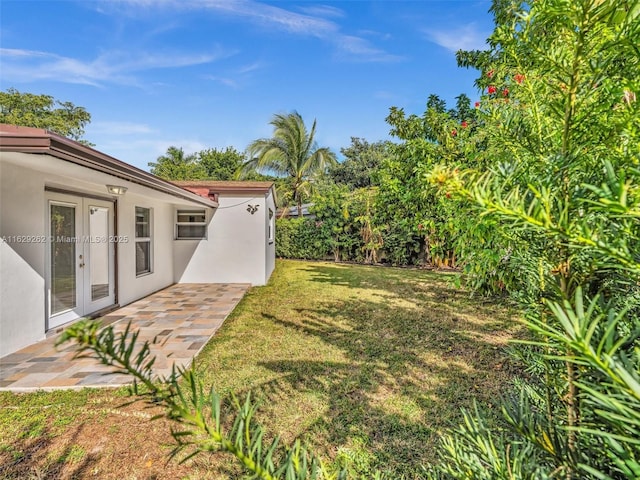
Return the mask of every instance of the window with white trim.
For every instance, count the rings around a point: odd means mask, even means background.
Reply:
[[[273,243],[275,238],[275,218],[273,210],[269,207],[269,213],[268,236],[268,240],[269,244]]]
[[[207,230],[206,215],[206,211],[203,209],[191,209],[189,210],[177,210],[176,221],[176,233],[175,238],[181,240],[198,239],[196,240],[206,239]]]
[[[151,209],[142,207],[135,207],[135,236],[136,266],[136,276],[152,273],[152,238]]]

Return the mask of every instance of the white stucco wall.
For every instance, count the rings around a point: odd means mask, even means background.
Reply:
[[[5,240],[0,240],[0,358],[45,338],[47,321],[47,241],[17,241],[16,238],[48,238],[48,189],[61,190],[78,197],[94,195],[115,200],[117,236],[126,240],[117,244],[117,303],[122,306],[175,283],[248,283],[264,286],[275,266],[275,243],[269,243],[269,209],[276,211],[272,194],[255,193],[243,195],[224,194],[220,196],[217,210],[102,173],[51,156],[11,152],[0,152],[0,234]],[[152,213],[152,273],[137,277],[135,269],[135,207],[149,208]],[[180,209],[204,208],[209,218],[207,240],[175,240],[176,211]],[[124,185],[129,189],[124,196],[109,196],[106,184]],[[246,210],[249,204],[258,208],[254,215]]]
[[[118,275],[119,283],[119,305],[125,305],[174,283],[173,260],[173,217],[175,208],[173,204],[162,203],[134,194],[126,194],[118,200],[118,236],[126,237],[127,241],[119,245],[118,253],[119,261]],[[151,209],[152,239],[152,272],[136,277],[135,239],[135,207],[142,207]]]
[[[44,191],[41,178],[15,166],[0,164],[0,236],[7,241],[0,240],[0,358],[22,347],[44,338],[45,334],[45,285],[44,281],[45,245],[37,240],[42,237],[45,224],[44,199]]]
[[[42,238],[48,235],[46,197],[45,187],[58,188],[80,194],[91,194],[109,198],[105,184],[125,185],[130,189],[125,195],[117,198],[117,234],[129,240],[118,244],[118,304],[124,305],[174,283],[174,217],[177,207],[194,207],[188,201],[48,156],[0,152],[0,237],[10,240],[14,237],[27,237]],[[20,242],[0,240],[0,358],[46,337],[46,243],[40,241]],[[135,206],[152,208],[153,272],[136,278],[135,265]]]
[[[266,227],[266,234],[268,237],[270,222],[273,231],[271,235],[272,241],[267,241],[266,245],[265,262],[265,275],[267,280],[270,276],[275,268],[275,253],[276,247],[275,242],[276,216],[276,206],[274,197],[270,193],[266,200],[267,204]],[[272,219],[269,219],[268,212],[270,208],[273,213]]]
[[[268,200],[264,194],[252,194],[240,195],[220,194],[219,205],[208,226],[208,239],[203,241],[187,240],[175,240],[175,266],[176,282],[181,283],[201,282],[224,283],[250,283],[254,285],[265,285],[275,262],[275,245],[266,247],[268,222]],[[253,215],[247,211],[248,204],[259,207]],[[273,259],[267,260],[267,253],[273,248]],[[272,206],[274,200],[269,200]]]

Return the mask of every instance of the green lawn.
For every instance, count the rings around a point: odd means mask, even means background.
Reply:
[[[437,433],[458,423],[461,407],[470,407],[474,398],[488,409],[510,380],[510,370],[502,349],[519,328],[513,313],[493,303],[476,299],[451,284],[455,274],[413,270],[280,260],[268,286],[252,289],[197,359],[196,367],[208,385],[215,385],[219,393],[244,395],[250,390],[261,403],[258,419],[271,434],[280,434],[286,443],[300,436],[326,460],[349,464],[352,471],[365,474],[376,468],[413,478],[422,465],[435,459]],[[0,478],[19,478],[43,471],[48,478],[131,478],[176,478],[188,474],[193,478],[225,478],[231,475],[226,460],[201,458],[192,466],[169,469],[161,464],[168,447],[151,447],[170,442],[165,423],[155,422],[151,428],[144,419],[152,414],[130,407],[121,414],[114,407],[124,400],[118,392],[92,391],[22,395],[0,394],[0,465],[11,463],[12,467],[0,467]],[[100,432],[102,442],[96,447],[96,432]],[[116,476],[126,467],[129,476]]]
[[[475,397],[488,406],[510,381],[502,351],[508,340],[519,327],[513,319],[513,313],[490,303],[480,301],[452,285],[453,275],[417,270],[289,261],[281,261],[268,286],[253,289],[198,358],[197,367],[208,384],[215,385],[221,393],[252,391],[262,402],[260,421],[271,431],[278,432],[287,442],[300,435],[321,454],[331,458],[338,456],[352,458],[362,471],[370,467],[410,473],[434,458],[438,432],[457,423],[460,418],[460,407],[470,407]]]

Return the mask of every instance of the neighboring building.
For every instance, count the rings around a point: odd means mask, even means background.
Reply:
[[[216,195],[199,195],[81,144],[45,130],[0,124],[0,358],[36,342],[74,320],[130,303],[174,283],[240,283],[265,284],[275,265],[274,224],[268,215],[275,210],[274,187],[265,184],[255,191],[235,185],[239,200],[248,201],[245,207],[233,206],[233,194],[221,191]],[[253,215],[248,205],[257,206]]]
[[[290,218],[288,219],[298,218],[298,206],[291,206],[293,207],[280,208],[277,212],[277,217],[280,218]],[[301,205],[301,209],[302,217],[311,219],[315,218],[315,214],[311,213],[310,208],[315,205],[312,203],[306,203]]]

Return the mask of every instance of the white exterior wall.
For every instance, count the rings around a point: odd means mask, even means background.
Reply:
[[[265,276],[267,281],[275,268],[275,256],[276,250],[275,239],[276,217],[276,208],[274,196],[270,194],[266,198],[267,206],[266,225],[267,237],[269,234],[269,226],[271,225],[272,230],[271,235],[271,241],[266,241],[265,268]],[[268,215],[268,214],[269,208],[273,213],[271,220]]]
[[[50,156],[0,151],[0,236],[8,241],[0,240],[0,358],[45,338],[47,321],[47,243],[43,241],[13,241],[12,238],[48,238],[47,188],[60,189],[77,196],[94,195],[115,200],[117,236],[128,239],[117,245],[117,303],[122,306],[175,283],[250,283],[254,285],[265,285],[275,266],[275,243],[269,243],[269,209],[276,210],[272,194],[221,195],[216,210],[185,200]],[[150,208],[152,217],[152,273],[136,277],[135,266],[135,207]],[[206,210],[208,218],[208,238],[204,240],[175,240],[176,211],[181,208]],[[106,190],[107,183],[129,187],[125,195],[113,198]],[[249,203],[259,209],[252,215],[246,210]]]
[[[193,203],[49,156],[0,153],[0,236],[10,241],[0,241],[0,358],[46,337],[46,253],[47,243],[42,241],[12,242],[11,237],[26,237],[43,238],[48,237],[46,187],[59,188],[79,194],[91,194],[109,198],[105,184],[127,185],[130,191],[117,198],[117,234],[121,237],[126,236],[128,241],[119,243],[117,251],[118,295],[117,302],[122,306],[174,283],[174,215],[177,208],[195,208]],[[152,273],[137,278],[135,271],[135,206],[152,208]]]
[[[118,236],[126,237],[128,241],[119,245],[118,250],[118,257],[119,305],[125,305],[174,283],[173,260],[173,219],[175,207],[171,204],[157,202],[139,195],[131,195],[127,193],[118,200]],[[142,207],[151,209],[152,247],[152,272],[136,277],[135,236],[135,207]]]
[[[11,237],[25,238],[30,236],[37,238],[42,237],[46,221],[44,207],[45,203],[43,183],[40,177],[13,165],[0,165],[0,236],[7,241],[0,240],[0,357],[44,338],[45,334],[45,244],[36,242],[15,242]]]
[[[275,213],[272,195],[265,198],[264,194],[249,194],[239,195],[221,194],[218,199],[219,205],[208,225],[208,239],[203,241],[189,240],[175,240],[175,265],[176,283],[250,283],[254,285],[265,285],[275,263],[275,245],[267,245],[268,212],[269,204]],[[246,210],[249,204],[259,207],[253,215]],[[268,254],[273,250],[273,258],[268,259]]]

